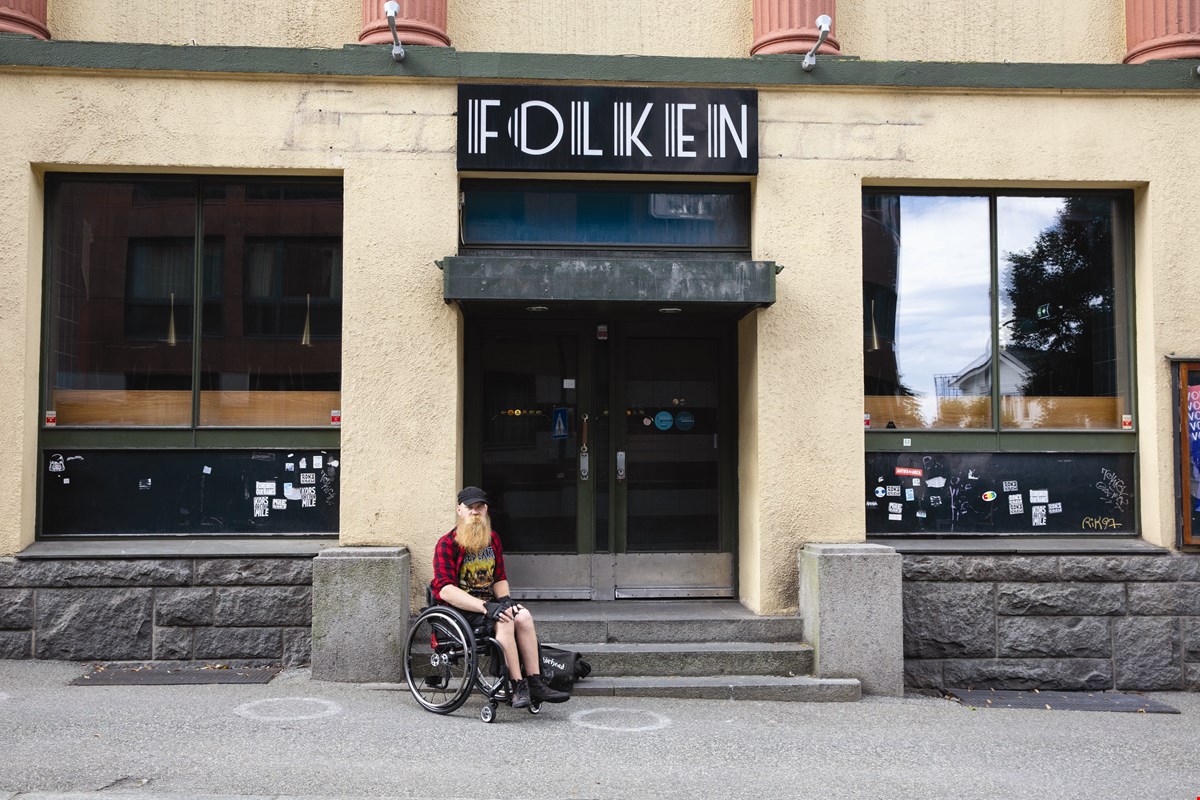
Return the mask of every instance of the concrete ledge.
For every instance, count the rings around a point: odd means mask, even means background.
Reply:
[[[312,675],[314,679],[346,682],[395,681],[403,679],[403,653],[409,613],[410,554],[406,548],[345,547],[322,551],[313,563]]]
[[[763,700],[795,702],[854,702],[861,699],[862,689],[860,682],[854,679],[829,679],[805,677],[741,676],[730,675],[717,677],[630,677],[589,678],[577,684],[572,691],[574,696],[659,697],[697,699]]]
[[[1138,537],[1120,536],[990,536],[985,537],[938,538],[922,537],[871,537],[868,543],[888,546],[905,555],[936,555],[941,554],[964,555],[1026,555],[1145,555],[1168,556],[1170,551],[1152,544]]]
[[[15,556],[22,560],[49,559],[102,559],[167,558],[280,558],[288,557],[311,558],[326,549],[338,546],[338,537],[316,537],[288,538],[267,537],[251,538],[152,538],[41,540],[33,543]]]
[[[738,675],[776,676],[810,675],[812,667],[812,647],[798,643],[715,642],[649,643],[558,643],[564,650],[582,652],[597,675],[658,677],[663,676],[688,677]]]
[[[814,674],[819,678],[858,678],[865,693],[902,697],[904,685],[902,587],[902,556],[889,547],[873,544],[808,544],[799,554],[799,606],[805,633],[814,648]]]

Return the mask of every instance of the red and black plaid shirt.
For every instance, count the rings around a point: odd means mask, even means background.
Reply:
[[[454,585],[473,594],[470,587],[464,584],[461,573],[466,553],[457,543],[454,529],[439,539],[435,547],[433,559],[433,578],[431,585],[435,602],[440,602],[440,592],[446,585]],[[495,565],[493,577],[493,583],[507,580],[502,548],[498,535],[492,530],[491,535],[491,545],[495,558]]]

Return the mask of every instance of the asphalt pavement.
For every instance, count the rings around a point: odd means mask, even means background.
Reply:
[[[875,698],[844,704],[580,697],[533,715],[501,706],[493,724],[480,722],[478,694],[454,715],[438,716],[420,709],[403,686],[340,684],[312,680],[308,670],[287,670],[265,685],[70,686],[86,665],[60,662],[0,661],[0,800],[165,800],[271,798],[455,798],[523,800],[570,798],[1039,798],[1135,798],[1175,800],[1200,798],[1200,694],[1158,693],[1149,696],[1180,709],[1180,715],[1070,711],[978,709],[934,697]]]

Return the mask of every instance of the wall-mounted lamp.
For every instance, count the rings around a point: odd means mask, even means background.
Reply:
[[[393,39],[392,56],[393,61],[398,62],[404,61],[405,57],[405,51],[400,41],[397,29],[396,21],[396,17],[399,11],[399,4],[393,0],[389,0],[383,5]]]
[[[815,23],[819,32],[819,36],[817,41],[812,48],[805,56],[802,63],[802,69],[807,72],[811,72],[814,68],[816,64],[816,55],[818,50],[824,43],[830,32],[832,21],[831,16],[823,14],[817,17]]]

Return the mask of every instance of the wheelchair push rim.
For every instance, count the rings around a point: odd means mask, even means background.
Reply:
[[[477,656],[475,639],[470,627],[459,612],[446,607],[436,607],[424,610],[414,621],[407,636],[404,661],[405,677],[412,695],[421,706],[434,713],[449,714],[462,706],[470,695],[477,676]]]

